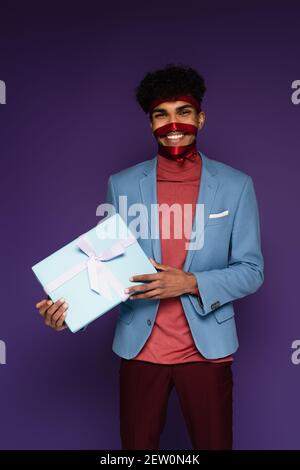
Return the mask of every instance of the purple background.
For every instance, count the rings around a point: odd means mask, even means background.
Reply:
[[[198,137],[198,147],[209,157],[239,168],[253,177],[260,209],[263,251],[265,259],[265,283],[258,293],[235,303],[240,346],[234,365],[234,425],[235,449],[277,449],[300,448],[299,423],[299,367],[291,363],[291,342],[300,337],[298,268],[299,264],[299,137],[300,107],[291,103],[291,82],[299,78],[300,10],[299,2],[219,2],[190,1],[157,3],[111,2],[111,7],[84,1],[80,7],[62,5],[39,8],[24,2],[10,11],[1,6],[0,77],[7,84],[7,104],[0,107],[2,277],[1,288],[0,338],[7,343],[7,364],[0,367],[0,448],[5,449],[120,449],[118,371],[120,360],[110,349],[118,310],[106,314],[83,334],[57,333],[46,327],[35,309],[35,302],[44,296],[31,271],[32,265],[97,223],[96,208],[104,200],[108,175],[155,156],[156,146],[146,117],[134,100],[134,88],[147,71],[161,67],[170,62],[189,64],[204,74],[208,88],[204,103],[207,119],[205,128]],[[163,449],[187,449],[191,447],[174,389],[169,403],[167,424],[160,441]]]

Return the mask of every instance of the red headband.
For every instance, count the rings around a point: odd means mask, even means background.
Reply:
[[[201,111],[200,104],[198,100],[191,95],[180,95],[178,96],[172,97],[158,98],[154,100],[150,103],[149,110],[150,114],[151,113],[153,109],[161,103],[163,102],[170,101],[184,101],[188,102],[193,105],[196,109],[198,113]]]

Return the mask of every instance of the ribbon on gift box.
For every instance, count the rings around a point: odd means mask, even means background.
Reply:
[[[114,300],[110,289],[112,288],[117,292],[124,302],[130,295],[124,293],[124,288],[117,278],[106,265],[105,262],[110,260],[125,253],[127,247],[136,242],[136,239],[131,235],[124,239],[118,241],[109,248],[97,255],[88,237],[84,234],[79,237],[76,242],[77,246],[88,256],[88,259],[76,265],[65,272],[54,280],[47,284],[44,288],[45,292],[49,294],[84,270],[87,269],[90,287],[94,291],[109,300]]]

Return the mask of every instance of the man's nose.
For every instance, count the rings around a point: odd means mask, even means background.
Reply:
[[[174,113],[170,113],[170,122],[174,122],[178,121],[177,116],[175,110]]]
[[[169,115],[168,120],[167,118],[167,123],[170,124],[170,123],[174,123],[178,122],[176,118],[176,114],[172,115]]]

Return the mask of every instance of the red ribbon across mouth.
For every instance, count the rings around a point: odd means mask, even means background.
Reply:
[[[171,146],[162,145],[159,141],[158,146],[158,150],[159,154],[176,161],[182,163],[185,159],[194,160],[197,158],[198,151],[194,140],[191,144],[182,146]],[[180,131],[184,133],[188,133],[196,136],[197,134],[198,128],[191,124],[182,123],[178,122],[173,122],[162,126],[156,129],[153,133],[157,139],[160,137],[166,136],[170,131]]]

